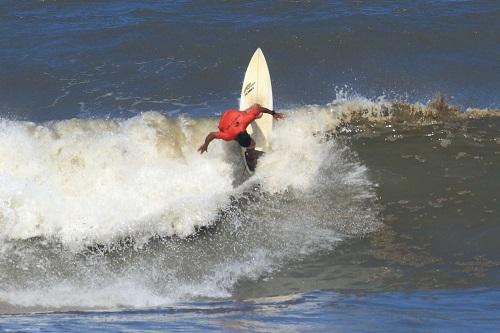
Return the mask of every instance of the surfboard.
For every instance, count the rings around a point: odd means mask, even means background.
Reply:
[[[262,51],[259,47],[254,53],[248,65],[245,75],[241,91],[240,104],[240,110],[243,111],[256,103],[273,111],[273,100],[271,80],[267,63]],[[247,131],[256,143],[257,158],[271,149],[270,138],[272,130],[273,118],[270,114],[263,114],[261,118],[255,120],[247,127]],[[244,163],[248,172],[252,173],[248,166],[245,156],[245,148],[242,149]]]

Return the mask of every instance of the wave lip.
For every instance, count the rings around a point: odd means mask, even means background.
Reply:
[[[345,96],[341,94],[333,102],[323,106],[309,106],[301,108],[301,112],[308,112],[312,114],[327,113],[326,118],[322,119],[328,131],[335,131],[344,125],[375,125],[383,123],[398,124],[415,127],[470,119],[493,118],[500,117],[500,110],[488,108],[469,108],[463,111],[447,102],[444,97],[440,96],[432,100],[425,104],[419,103],[413,103],[402,101],[392,101],[381,98],[376,100],[372,100],[359,96]]]

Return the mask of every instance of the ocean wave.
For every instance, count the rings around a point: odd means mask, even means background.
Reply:
[[[55,121],[41,124],[4,120],[0,124],[0,180],[3,186],[0,191],[0,270],[5,273],[0,280],[0,311],[13,311],[19,308],[33,308],[37,310],[160,306],[194,298],[229,296],[239,280],[254,280],[272,274],[286,263],[323,250],[329,250],[346,237],[363,235],[380,227],[373,183],[369,179],[367,170],[348,147],[316,134],[318,130],[327,129],[310,120],[310,113],[296,110],[284,121],[276,123],[273,140],[273,151],[261,159],[258,171],[250,178],[244,176],[238,144],[216,141],[212,143],[207,154],[200,155],[196,150],[208,131],[216,128],[216,118],[171,118],[152,111],[127,120],[109,119]],[[196,233],[197,229],[216,225],[204,233]],[[319,111],[318,116],[327,118],[327,112]],[[133,246],[118,246],[123,240]]]
[[[462,112],[438,99],[425,105],[380,100],[376,101],[357,97],[353,98],[338,98],[332,103],[322,106],[306,106],[288,110],[289,117],[286,121],[277,123],[273,136],[273,152],[264,157],[255,176],[243,185],[235,186],[243,174],[236,172],[240,157],[232,144],[214,141],[208,154],[199,155],[196,150],[207,132],[216,128],[216,118],[167,117],[155,112],[148,112],[127,120],[99,119],[76,119],[38,124],[3,119],[0,124],[0,182],[0,236],[5,239],[25,239],[40,237],[58,240],[65,244],[78,246],[99,243],[111,243],[129,236],[147,239],[156,235],[185,237],[192,234],[199,228],[213,224],[220,212],[229,206],[231,197],[240,195],[251,182],[259,183],[266,192],[275,193],[292,188],[306,191],[318,186],[317,178],[321,168],[332,153],[322,136],[316,134],[341,133],[345,125],[387,123],[418,126],[468,118],[499,117],[499,110],[473,109]]]
[[[355,152],[332,136],[341,137],[351,125],[370,128],[390,124],[415,127],[482,117],[497,117],[497,110],[472,110],[461,112],[438,100],[424,105],[349,97],[321,106],[304,106],[287,110],[287,120],[276,122],[272,140],[273,150],[261,159],[256,173],[250,178],[244,176],[238,144],[216,141],[212,143],[207,154],[200,155],[196,150],[208,132],[216,128],[217,118],[168,117],[153,111],[128,119],[77,119],[37,123],[6,120],[0,121],[0,180],[2,184],[0,191],[0,270],[4,273],[0,281],[0,310],[5,311],[139,307],[162,306],[191,299],[228,297],[239,282],[269,277],[289,262],[322,251],[330,251],[345,238],[362,236],[381,227],[374,183],[366,166],[359,162]],[[198,229],[213,226],[204,233],[197,233]]]

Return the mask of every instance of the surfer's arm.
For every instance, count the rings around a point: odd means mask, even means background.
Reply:
[[[246,111],[251,112],[252,112],[265,113],[272,115],[274,119],[283,119],[286,117],[285,114],[273,111],[261,106],[261,105],[256,103],[256,104],[253,105]]]
[[[219,132],[210,132],[206,137],[205,141],[198,149],[198,151],[202,154],[205,152],[207,152],[208,146],[213,139],[217,138],[217,133]]]
[[[202,152],[207,152],[208,147],[211,141],[215,139],[222,139],[226,141],[230,141],[231,139],[230,135],[227,133],[220,131],[218,132],[210,132],[207,136],[204,143],[198,148],[198,151],[202,154],[204,153]]]

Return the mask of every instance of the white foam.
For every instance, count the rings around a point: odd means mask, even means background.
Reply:
[[[225,158],[223,146],[228,144],[220,141],[211,144],[209,153],[201,156],[195,151],[208,131],[215,127],[215,120],[195,120],[182,117],[171,119],[152,112],[123,121],[103,120],[72,120],[42,124],[4,120],[0,122],[0,236],[5,239],[26,239],[39,236],[60,241],[69,247],[78,248],[82,245],[96,243],[109,243],[130,235],[147,238],[156,235],[166,236],[175,234],[182,237],[192,234],[197,227],[212,223],[218,211],[227,206],[230,195],[240,191],[232,186],[232,166]],[[313,186],[321,164],[332,151],[322,140],[322,135],[312,135],[334,128],[338,124],[337,113],[330,108],[309,107],[291,112],[288,119],[280,123],[273,134],[273,152],[261,159],[255,178],[269,192],[280,192],[290,187],[305,190]]]
[[[1,216],[0,235],[8,239],[24,239],[37,236],[54,237],[69,245],[80,245],[87,242],[108,242],[127,235],[138,234],[152,235],[156,234],[185,236],[191,234],[195,227],[211,223],[219,208],[227,204],[228,194],[232,189],[230,166],[224,159],[221,145],[213,145],[209,155],[200,156],[196,151],[196,144],[203,140],[187,130],[183,120],[169,120],[157,114],[147,114],[142,116],[119,122],[104,120],[73,120],[42,125],[4,120],[0,124],[0,212]]]
[[[216,127],[215,119],[167,118],[156,113],[147,113],[128,120],[72,120],[38,125],[24,122],[2,121],[0,126],[0,236],[5,240],[15,241],[37,236],[50,240],[63,242],[62,254],[39,252],[38,248],[3,249],[2,256],[14,258],[13,277],[6,279],[0,291],[0,301],[19,306],[37,306],[51,308],[105,308],[162,306],[199,297],[228,297],[240,279],[257,279],[278,269],[288,260],[297,259],[323,249],[328,250],[344,237],[344,227],[354,235],[372,230],[375,213],[360,208],[360,204],[373,199],[373,191],[365,167],[349,157],[349,149],[324,139],[323,133],[336,129],[343,108],[311,106],[288,111],[289,118],[278,123],[273,134],[273,151],[259,161],[259,167],[253,177],[235,188],[233,184],[233,167],[225,149],[229,143],[218,141],[211,143],[208,154],[200,155],[196,150],[208,132]],[[152,235],[191,235],[196,227],[213,223],[221,211],[227,211],[223,231],[192,242],[162,244],[159,248],[140,250],[137,259],[126,258],[117,268],[107,262],[107,255],[72,259],[65,249],[72,249],[76,258],[85,244],[108,243],[130,236],[144,244]],[[231,198],[252,190],[255,183],[260,184],[261,198],[229,211]],[[33,256],[44,256],[38,268],[25,277],[23,267],[38,260],[29,260]],[[57,266],[68,261],[74,262],[70,269],[59,272]],[[277,200],[282,195],[286,198],[281,204]],[[274,198],[267,203],[266,194]]]
[[[256,171],[256,176],[266,191],[273,192],[278,192],[283,191],[290,187],[305,190],[313,186],[315,177],[324,159],[329,152],[327,147],[323,146],[320,141],[320,136],[316,137],[312,135],[314,126],[313,122],[318,119],[307,113],[297,113],[289,115],[288,119],[277,124],[276,128],[272,136],[272,152],[264,156],[259,162],[259,166]]]

